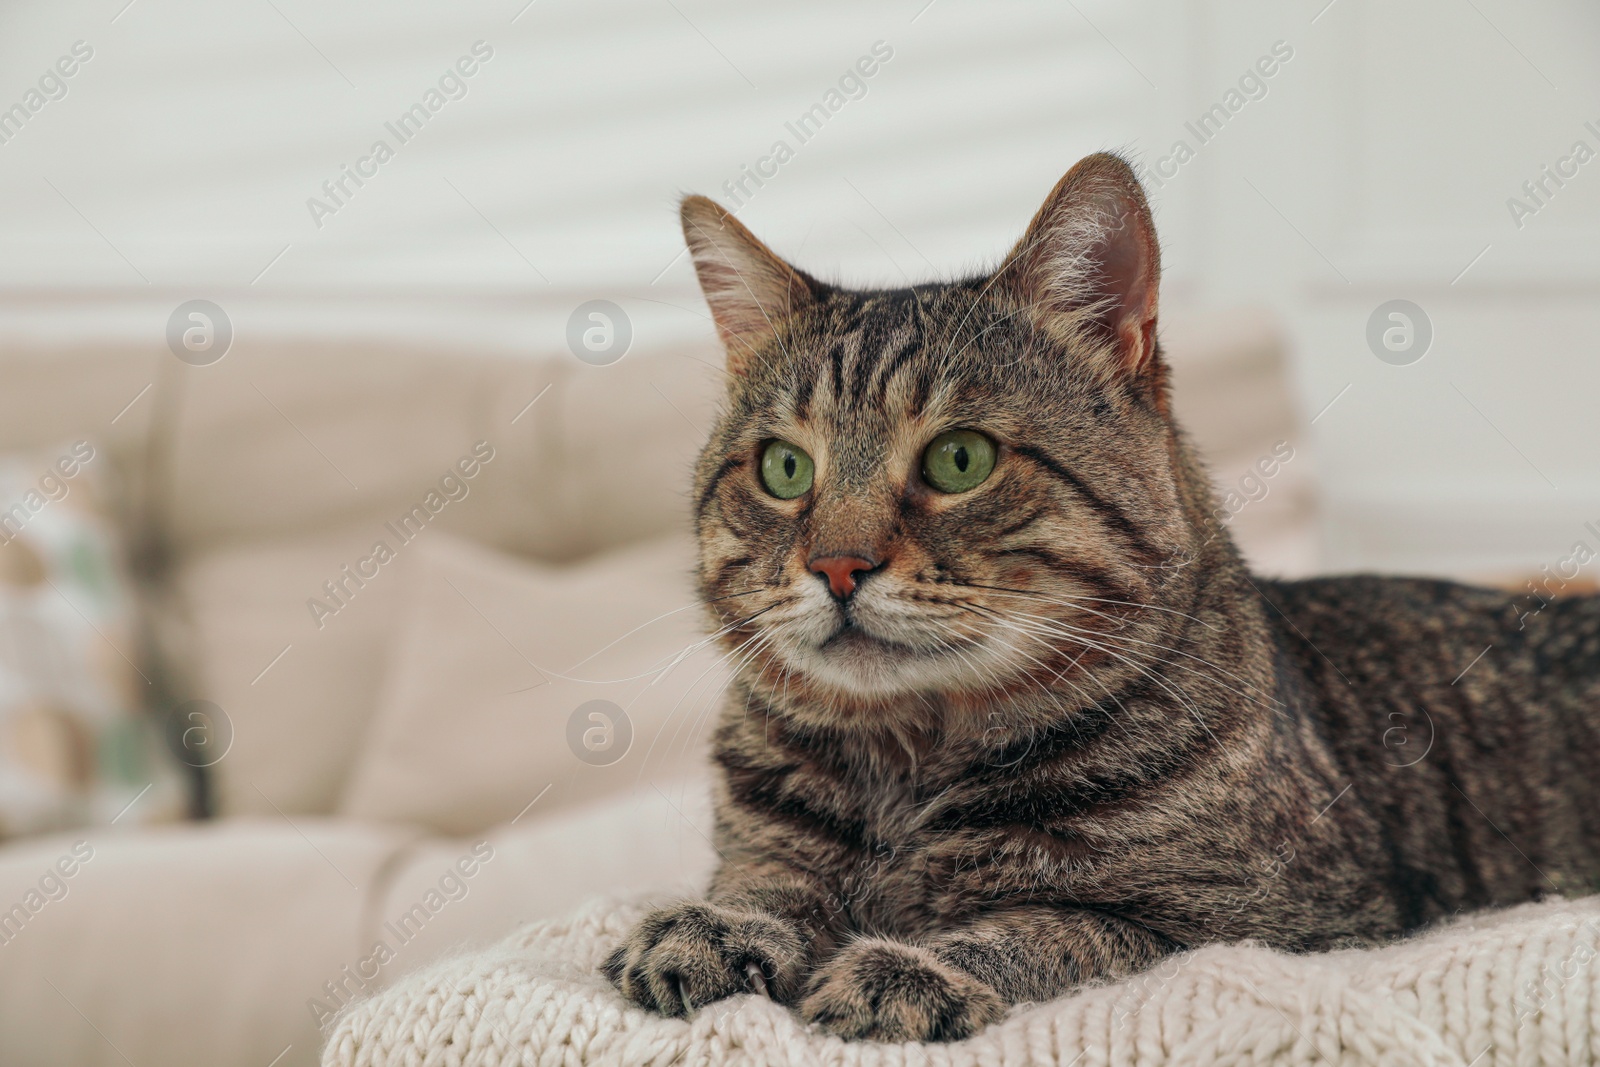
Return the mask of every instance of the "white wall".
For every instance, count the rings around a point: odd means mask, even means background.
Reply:
[[[477,314],[511,319],[537,305],[562,311],[595,295],[681,302],[684,329],[701,312],[675,219],[675,199],[688,190],[715,194],[784,138],[796,154],[740,213],[775,244],[821,271],[888,284],[971,266],[1001,253],[1058,175],[1080,154],[1129,139],[1137,77],[1072,7],[942,0],[872,6],[833,2],[760,7],[723,0],[528,1],[317,5],[306,0],[260,0],[222,7],[195,0],[141,0],[111,21],[126,0],[70,8],[33,1],[0,12],[0,107],[80,37],[96,48],[64,99],[47,105],[0,153],[0,288],[88,293],[228,296],[243,308],[270,297],[261,314],[374,295],[384,316],[475,301]],[[402,146],[384,129],[479,39],[495,54],[413,141]],[[879,43],[892,56],[806,145],[785,129]],[[314,223],[306,201],[382,136],[396,145],[395,156],[333,216]],[[1084,3],[1099,25],[1131,36],[1128,13]]]
[[[1208,14],[1203,52],[1215,92],[1275,36],[1291,41],[1297,54],[1259,104],[1251,103],[1193,165],[1207,210],[1198,259],[1208,300],[1263,295],[1286,314],[1295,341],[1303,406],[1310,416],[1338,397],[1313,428],[1325,489],[1326,561],[1331,567],[1491,573],[1530,570],[1565,557],[1578,538],[1600,547],[1582,524],[1600,518],[1600,473],[1595,413],[1600,391],[1600,154],[1519,227],[1505,202],[1581,139],[1600,153],[1600,8],[1575,0],[1522,4],[1501,0],[1336,0],[1291,5],[1218,1]],[[1427,356],[1410,366],[1391,366],[1374,357],[1363,335],[1376,306],[1398,297],[1423,307],[1436,335]]]

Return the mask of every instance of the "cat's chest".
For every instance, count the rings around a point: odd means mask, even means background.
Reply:
[[[905,781],[877,780],[859,794],[862,845],[845,877],[851,922],[859,930],[877,930],[907,934],[932,923],[949,909],[949,886],[940,882],[935,859],[952,836],[949,818],[950,789],[927,790]]]
[[[926,804],[913,784],[892,779],[878,779],[858,784],[857,791],[864,837],[876,851],[900,849],[909,846],[919,837],[920,815]]]
[[[945,927],[997,900],[1023,891],[1072,897],[1095,881],[1099,855],[1068,827],[1045,828],[1027,816],[1033,805],[1019,804],[1010,818],[996,818],[995,789],[1007,787],[981,775],[968,773],[933,783],[888,779],[858,783],[855,815],[862,834],[840,878],[847,904],[843,916],[853,932],[913,937]]]

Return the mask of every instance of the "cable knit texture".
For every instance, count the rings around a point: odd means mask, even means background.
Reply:
[[[1018,1006],[1000,1023],[965,1041],[946,1045],[851,1043],[810,1031],[786,1008],[746,995],[709,1006],[687,1021],[657,1017],[627,1004],[595,970],[644,912],[641,905],[597,901],[568,921],[534,923],[491,948],[433,964],[369,999],[352,1004],[331,1025],[323,1067],[474,1067],[616,1065],[927,1067],[1152,1067],[1156,1065],[1425,1065],[1429,1067],[1553,1067],[1600,1062],[1600,988],[1593,960],[1600,951],[1600,897],[1552,901],[1474,915],[1385,948],[1295,956],[1248,944],[1213,946],[1177,957],[1123,983],[1088,988],[1052,1003]]]

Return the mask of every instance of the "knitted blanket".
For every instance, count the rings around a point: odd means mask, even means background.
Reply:
[[[1213,946],[1170,959],[1150,972],[1117,984],[1093,986],[1051,1003],[1018,1006],[1001,1022],[963,1042],[944,1045],[850,1043],[809,1030],[789,1011],[760,997],[742,996],[709,1006],[687,1021],[657,1017],[630,1006],[595,972],[600,962],[643,912],[639,904],[593,903],[568,921],[533,924],[489,949],[449,959],[404,977],[389,989],[349,1006],[330,1026],[323,1067],[562,1065],[817,1067],[937,1067],[1143,1067],[1147,1065],[1418,1065],[1498,1067],[1600,1063],[1600,982],[1593,962],[1600,949],[1600,897],[1539,903],[1473,915],[1388,947],[1295,957],[1251,944]]]

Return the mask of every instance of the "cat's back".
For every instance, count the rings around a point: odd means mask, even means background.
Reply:
[[[1600,680],[1600,596],[1589,594],[1553,597],[1469,585],[1445,580],[1360,574],[1289,581],[1257,581],[1269,617],[1302,659],[1318,660],[1350,687],[1387,683],[1411,688],[1443,685],[1457,689],[1470,677],[1475,691],[1497,677],[1520,686],[1530,696],[1592,694]]]
[[[1442,580],[1359,574],[1290,581],[1257,581],[1270,621],[1290,638],[1289,647],[1325,660],[1324,666],[1352,681],[1407,680],[1413,683],[1433,683],[1442,672],[1447,684],[1490,644],[1522,644],[1526,636],[1519,630],[1514,596],[1506,592]]]
[[[1289,582],[1257,582],[1278,632],[1280,688],[1297,685],[1350,789],[1353,805],[1378,818],[1397,866],[1394,887],[1410,926],[1460,908],[1524,900],[1550,890],[1585,893],[1600,885],[1600,836],[1591,814],[1600,806],[1600,783],[1592,772],[1600,757],[1600,596],[1580,595],[1550,600],[1445,581],[1360,575]],[[1334,819],[1355,814],[1335,809]]]
[[[1405,807],[1417,800],[1416,790],[1449,791],[1464,787],[1476,797],[1515,792],[1521,785],[1566,791],[1575,780],[1563,769],[1577,756],[1600,760],[1600,597],[1588,595],[1546,600],[1443,580],[1356,575],[1257,583],[1277,630],[1280,689],[1297,685],[1347,774]]]

